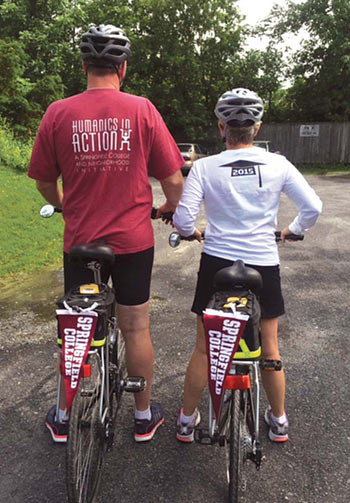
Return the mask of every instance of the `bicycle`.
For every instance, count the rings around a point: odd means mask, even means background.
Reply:
[[[58,378],[57,410],[60,402],[61,379],[65,379],[67,400],[67,407],[71,405],[69,413],[69,428],[66,455],[66,483],[69,503],[93,503],[97,495],[105,453],[112,449],[117,416],[121,403],[123,392],[136,392],[143,391],[147,384],[142,376],[127,376],[125,360],[125,344],[117,324],[116,313],[116,302],[113,288],[101,282],[101,267],[105,264],[113,265],[114,253],[108,246],[92,244],[74,246],[69,253],[70,260],[93,271],[94,283],[80,286],[71,290],[57,303],[58,335],[57,341],[61,349],[61,371]],[[39,213],[46,219],[61,211],[49,205],[45,205]]]
[[[274,371],[281,370],[281,361],[260,360],[261,353],[259,324],[260,316],[260,307],[257,295],[262,286],[262,279],[259,272],[237,259],[232,266],[222,269],[215,274],[213,284],[215,291],[203,315],[203,320],[207,341],[209,397],[208,429],[195,428],[195,441],[200,444],[209,445],[218,444],[225,448],[226,467],[228,486],[228,503],[238,503],[246,488],[247,483],[245,475],[246,463],[251,460],[259,470],[262,462],[262,450],[260,438],[260,393],[259,368]],[[169,238],[169,244],[174,248],[178,246],[182,240],[192,240],[193,238],[184,238],[174,231]],[[295,241],[302,240],[304,236],[289,234],[286,239]],[[276,241],[281,241],[281,234],[279,230],[275,234]],[[219,366],[223,367],[219,376]]]

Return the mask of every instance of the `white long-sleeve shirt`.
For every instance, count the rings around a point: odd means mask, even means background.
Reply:
[[[299,235],[314,225],[322,209],[322,202],[298,170],[283,156],[267,152],[257,147],[244,148],[246,149],[227,150],[219,154],[201,159],[195,162],[187,178],[183,194],[173,218],[174,225],[183,236],[193,235],[202,200],[204,203],[208,224],[205,231],[204,252],[215,256],[232,260],[242,259],[246,264],[263,265],[276,265],[280,262],[274,233],[276,226],[281,192],[285,193],[294,203],[299,213],[289,226],[292,233]]]

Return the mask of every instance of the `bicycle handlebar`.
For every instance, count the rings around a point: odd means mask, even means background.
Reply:
[[[178,246],[182,240],[189,241],[195,240],[194,236],[187,236],[189,237],[182,236],[176,232],[172,232],[169,237],[169,242],[170,246],[174,248]],[[40,215],[44,218],[50,218],[55,213],[62,213],[62,209],[56,207],[50,204],[48,204],[43,206],[40,210]],[[295,241],[304,240],[304,235],[287,234],[285,237],[286,240]],[[162,214],[160,218],[167,223],[172,223],[173,212],[167,212]],[[150,218],[156,220],[158,208],[152,206]],[[275,234],[276,238],[276,242],[281,241],[281,231],[276,231]],[[202,231],[202,238],[205,239],[205,235]]]
[[[179,245],[181,240],[188,241],[192,241],[196,239],[193,235],[185,237],[174,231],[169,237],[169,242],[170,246],[175,247]],[[299,241],[304,240],[304,235],[298,235],[290,233],[291,234],[286,235],[284,239],[291,241]],[[172,223],[173,212],[169,212],[162,214],[160,218],[167,223]],[[157,212],[158,208],[152,207],[151,214],[151,219],[156,219]],[[275,236],[276,242],[281,242],[281,231],[275,231]],[[206,233],[202,232],[202,238],[205,239],[205,234]]]
[[[180,245],[181,241],[192,241],[196,239],[193,235],[185,237],[176,232],[174,232],[170,234],[169,239],[169,245],[173,248],[175,248]],[[287,234],[285,237],[286,240],[293,241],[299,241],[304,240],[304,235]],[[276,242],[280,242],[281,240],[281,231],[275,231],[275,236]],[[206,233],[202,232],[202,238],[205,239],[205,234]]]
[[[167,223],[171,223],[172,222],[173,212],[167,212],[162,214],[161,214],[160,218]],[[152,207],[151,214],[151,219],[155,219],[157,218],[157,214],[158,208],[154,207]]]
[[[55,213],[62,213],[62,209],[56,207],[50,204],[48,204],[43,206],[40,210],[40,215],[44,218],[50,218]],[[162,220],[166,221],[167,222],[171,222],[172,220],[173,213],[172,212],[168,212],[161,215]],[[156,219],[158,209],[154,207],[152,207],[151,214],[151,219]]]
[[[299,235],[296,235],[291,233],[284,236],[286,240],[295,241],[299,241],[304,240],[304,236],[303,234]],[[276,241],[277,242],[281,241],[281,231],[275,231],[275,235]]]

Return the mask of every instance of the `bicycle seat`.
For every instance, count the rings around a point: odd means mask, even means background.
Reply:
[[[113,264],[115,259],[115,255],[112,249],[105,245],[99,245],[95,243],[90,243],[88,244],[83,244],[77,245],[72,247],[69,253],[69,258],[74,260],[81,261],[85,262],[92,261],[104,262],[109,264]]]
[[[214,275],[213,285],[216,290],[244,289],[244,288],[249,289],[255,293],[261,290],[263,284],[261,275],[258,271],[248,266],[246,266],[242,260],[236,260],[233,265],[220,270]]]

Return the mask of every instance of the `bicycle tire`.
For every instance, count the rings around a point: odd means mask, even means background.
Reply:
[[[243,431],[244,415],[242,409],[242,405],[243,395],[241,390],[232,390],[230,402],[226,422],[225,448],[226,452],[228,487],[228,503],[238,503],[242,492],[243,451]]]
[[[100,357],[99,352],[89,356],[88,362],[91,367],[91,376],[87,378],[82,378],[70,412],[69,430],[66,455],[66,480],[69,503],[93,503],[97,495],[105,451],[104,427],[101,422],[99,410],[101,386],[102,379]]]
[[[117,407],[119,408],[121,400],[123,393],[123,388],[122,384],[123,380],[127,377],[127,372],[125,356],[126,353],[125,342],[120,329],[117,330],[116,347],[116,356],[117,374],[116,393]]]
[[[125,342],[122,336],[120,329],[116,329],[116,337],[110,352],[110,361],[112,369],[109,374],[109,387],[110,391],[109,398],[109,415],[108,430],[107,437],[108,435],[107,446],[108,450],[111,450],[114,440],[114,433],[117,416],[121,403],[123,392],[123,380],[127,377],[127,373],[125,357]]]

